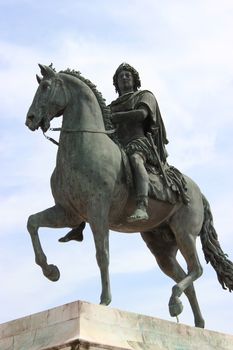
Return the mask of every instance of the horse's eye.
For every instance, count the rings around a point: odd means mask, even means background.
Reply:
[[[48,83],[44,83],[43,85],[42,83],[42,88],[44,91],[48,89],[50,85]]]

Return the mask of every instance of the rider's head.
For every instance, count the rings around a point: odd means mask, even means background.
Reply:
[[[141,84],[139,74],[135,68],[126,63],[122,63],[117,69],[113,77],[113,84],[115,87],[116,92],[120,94],[118,95],[121,95],[122,91],[120,90],[118,78],[119,74],[123,71],[132,73],[131,74],[133,79],[133,91],[137,91],[140,88]]]

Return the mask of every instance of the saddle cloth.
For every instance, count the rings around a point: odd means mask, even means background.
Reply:
[[[149,191],[148,195],[150,198],[165,202],[169,202],[170,204],[174,204],[179,201],[183,201],[185,205],[189,203],[189,199],[187,193],[186,182],[182,174],[179,170],[174,167],[167,164],[164,169],[167,179],[169,185],[166,184],[162,174],[159,172],[158,168],[150,165],[151,164],[145,164],[149,177]],[[125,178],[126,182],[129,187],[131,193],[135,189],[134,180],[133,176],[132,171],[128,157],[123,148],[121,147],[121,151],[125,174]]]

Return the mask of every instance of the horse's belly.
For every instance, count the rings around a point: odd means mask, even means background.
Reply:
[[[175,212],[180,207],[181,203],[178,203],[174,205],[166,202],[151,200],[149,200],[149,204],[147,212],[148,212],[149,218],[147,221],[140,221],[133,223],[128,223],[127,218],[131,215],[135,208],[135,201],[129,200],[122,213],[118,220],[110,223],[110,229],[114,231],[128,233],[145,232],[150,230],[158,226],[163,222],[169,219]]]

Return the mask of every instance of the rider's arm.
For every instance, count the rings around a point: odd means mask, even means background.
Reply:
[[[145,107],[144,106],[140,106],[139,109],[122,112],[112,113],[112,119],[113,123],[117,124],[131,121],[143,121],[148,115],[148,109]]]

